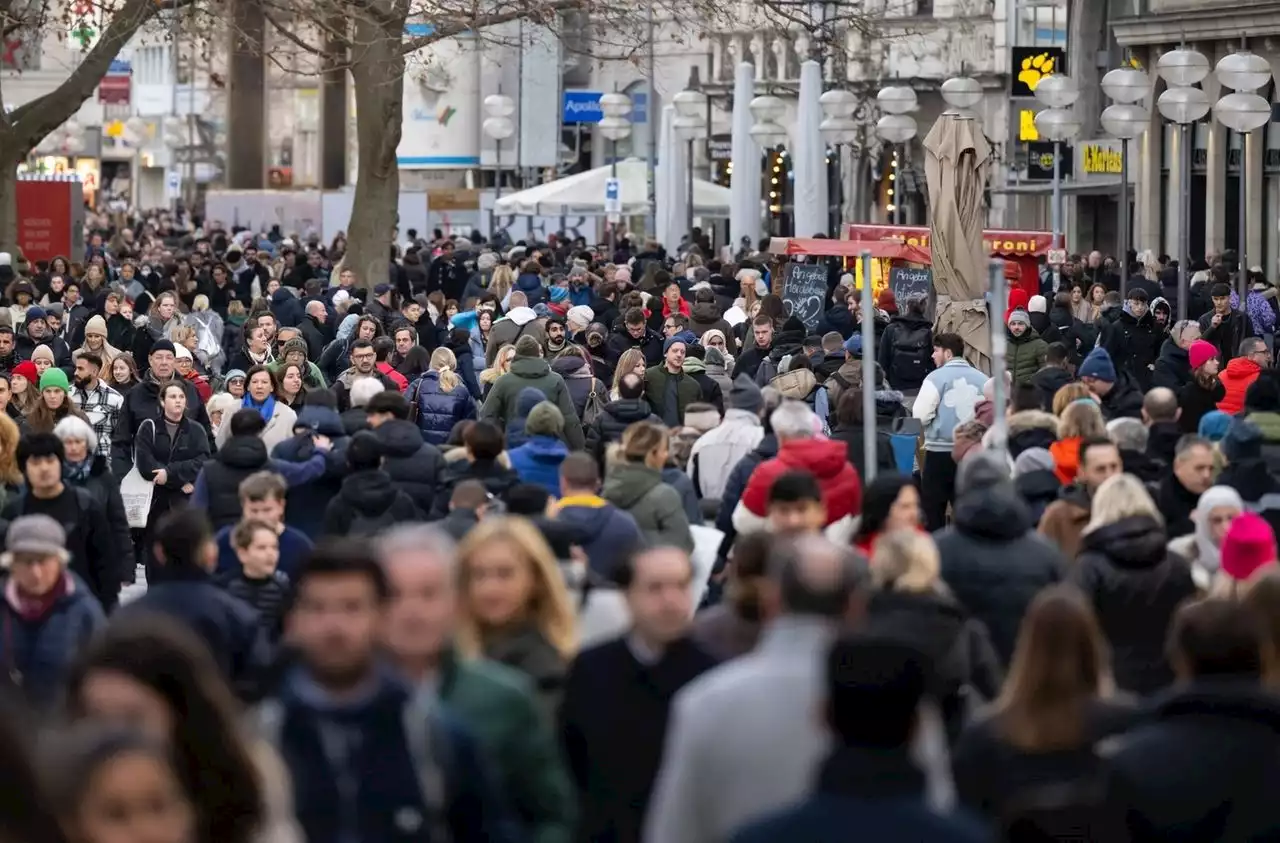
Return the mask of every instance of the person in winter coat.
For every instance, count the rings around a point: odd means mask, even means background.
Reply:
[[[1029,382],[1045,363],[1049,344],[1031,327],[1029,315],[1021,309],[1012,311],[1007,321],[1007,341],[1006,364],[1015,386]]]
[[[562,377],[551,370],[547,362],[541,358],[541,346],[531,337],[521,337],[516,344],[516,355],[507,374],[497,379],[480,412],[480,419],[493,420],[501,427],[516,416],[516,401],[520,391],[527,387],[538,388],[549,401],[556,405],[566,420],[565,439],[571,450],[581,449],[585,443],[581,424],[574,407],[572,397]]]
[[[1249,770],[1256,781],[1271,781],[1280,775],[1280,705],[1269,687],[1273,658],[1265,621],[1232,600],[1210,599],[1182,606],[1172,621],[1169,642],[1178,680],[1176,686],[1154,704],[1148,717],[1109,746],[1108,764],[1122,785],[1130,840],[1266,840],[1280,824],[1280,806],[1269,791],[1236,787],[1238,771]]]
[[[1208,440],[1198,437],[1187,436],[1180,440],[1172,462],[1172,471],[1166,473],[1152,492],[1165,525],[1168,538],[1172,539],[1195,532],[1192,516],[1200,496],[1212,486],[1218,452]]]
[[[1063,387],[1073,382],[1072,365],[1069,351],[1066,346],[1059,342],[1048,344],[1044,366],[1029,379],[1028,383],[1040,392],[1040,408],[1047,412],[1051,411],[1054,398]]]
[[[1073,293],[1060,293],[1055,296],[1048,314],[1047,324],[1057,333],[1056,341],[1062,343],[1067,351],[1067,358],[1073,367],[1077,366],[1093,345],[1094,333],[1089,325],[1077,318],[1072,305]],[[1036,317],[1032,314],[1033,327],[1038,329]]]
[[[1193,579],[1200,590],[1207,591],[1212,587],[1221,567],[1221,549],[1231,523],[1244,512],[1245,502],[1238,490],[1226,485],[1218,485],[1212,487],[1200,496],[1193,518],[1195,525],[1194,533],[1171,540],[1168,544],[1169,552],[1185,560],[1191,567]]]
[[[529,439],[525,429],[527,419],[529,414],[536,405],[546,400],[545,394],[539,389],[532,387],[524,387],[519,393],[516,404],[517,415],[508,421],[505,428],[505,443],[508,450],[521,446]]]
[[[741,459],[755,449],[765,434],[760,415],[763,407],[763,393],[748,377],[740,376],[729,393],[729,408],[716,428],[703,434],[693,444],[686,469],[700,498],[720,500],[729,474]]]
[[[852,465],[860,478],[870,476],[866,469],[865,460],[863,404],[862,390],[860,386],[842,391],[840,402],[833,417],[834,424],[830,437],[833,441],[840,441],[846,445],[848,462]],[[873,420],[871,424],[876,425],[875,439],[876,443],[875,460],[877,473],[897,472],[898,468],[892,445],[891,435]]]
[[[245,395],[242,401],[242,408],[255,410],[261,414],[266,424],[262,437],[268,451],[272,451],[274,447],[292,436],[297,413],[275,397],[279,387],[275,375],[268,367],[260,365],[251,369],[247,374]],[[215,433],[215,442],[219,448],[224,444],[229,436],[229,427],[224,422]]]
[[[328,504],[325,513],[326,534],[333,536],[372,537],[397,523],[423,520],[425,515],[408,494],[398,488],[387,473],[382,470],[384,448],[374,432],[360,432],[351,438],[346,450],[348,473],[343,480],[340,494]]]
[[[1231,302],[1232,288],[1226,283],[1216,282],[1208,289],[1213,305],[1212,310],[1200,317],[1200,327],[1202,338],[1210,342],[1218,348],[1220,359],[1227,362],[1227,369],[1238,354],[1243,356],[1242,343],[1253,334],[1249,318],[1242,310],[1232,308]]]
[[[448,514],[448,504],[457,485],[468,480],[474,480],[482,483],[487,492],[499,500],[504,500],[511,488],[520,482],[515,472],[506,465],[506,456],[503,450],[503,436],[501,430],[489,422],[476,422],[467,425],[463,438],[465,449],[465,457],[448,463],[441,469],[436,505],[430,516],[430,520],[438,520]]]
[[[1053,457],[1046,448],[1028,448],[1020,453],[1015,460],[1014,473],[1014,485],[1018,494],[1030,509],[1033,528],[1038,527],[1042,518],[1048,507],[1056,501],[1061,493],[1062,486],[1056,475],[1056,467]]]
[[[185,415],[186,395],[180,385],[170,383],[161,389],[161,399],[163,411],[160,423],[145,422],[140,426],[135,443],[136,466],[140,475],[155,485],[147,528],[153,532],[160,518],[169,511],[186,503],[194,490],[194,485],[203,466],[210,456],[211,448],[204,430]]]
[[[685,376],[693,379],[699,386],[701,403],[708,404],[714,407],[719,415],[723,415],[725,407],[724,402],[724,396],[721,385],[718,381],[709,376],[704,359],[707,349],[695,344],[687,347],[687,355],[684,360],[682,370]]]
[[[445,445],[456,424],[476,417],[476,405],[471,395],[455,371],[456,359],[452,351],[446,348],[438,348],[431,354],[430,369],[409,387],[406,394],[414,420],[425,442],[438,447]]]
[[[1218,377],[1225,391],[1224,396],[1216,408],[1230,415],[1236,415],[1244,409],[1246,394],[1250,386],[1257,380],[1265,368],[1269,367],[1271,355],[1263,341],[1254,337],[1247,337],[1238,348],[1239,355],[1229,361]]]
[[[1117,318],[1117,324],[1123,333],[1124,359],[1113,359],[1117,366],[1128,373],[1144,392],[1150,385],[1154,364],[1164,339],[1164,333],[1157,326],[1150,309],[1146,292],[1139,288],[1131,288],[1128,292],[1126,303]]]
[[[1153,368],[1151,383],[1152,387],[1164,387],[1172,389],[1177,392],[1190,381],[1192,368],[1189,359],[1190,346],[1201,339],[1199,323],[1191,320],[1185,320],[1175,324],[1162,344]],[[1215,345],[1215,357],[1218,352]]]
[[[619,568],[634,551],[646,543],[645,537],[631,515],[600,496],[600,473],[596,462],[589,454],[577,453],[566,456],[560,467],[559,500],[556,507],[556,520],[577,529],[584,539],[581,545],[590,571],[605,581],[612,581]]]
[[[510,463],[522,483],[531,483],[543,487],[552,495],[558,495],[560,490],[559,467],[569,452],[563,441],[565,420],[556,407],[545,400],[534,407],[529,414],[524,428],[529,439],[519,447],[507,450]]]
[[[1058,480],[1065,486],[1074,482],[1079,468],[1080,449],[1083,442],[1105,437],[1107,430],[1100,411],[1096,404],[1087,400],[1080,400],[1068,405],[1059,421],[1057,440],[1049,444],[1048,449],[1054,459]]]
[[[1077,372],[1079,379],[1098,400],[1105,420],[1123,417],[1140,418],[1143,395],[1129,375],[1117,371],[1106,348],[1095,348],[1086,357]]]
[[[133,464],[133,444],[140,426],[149,419],[159,426],[163,414],[160,395],[162,385],[172,382],[180,384],[186,394],[185,414],[212,435],[206,412],[193,385],[176,377],[174,345],[168,339],[158,341],[152,346],[149,370],[139,383],[126,393],[112,435],[112,470],[116,477],[123,478]]]
[[[98,437],[91,425],[78,418],[69,416],[58,423],[52,432],[63,442],[64,452],[63,474],[65,482],[74,488],[81,488],[89,492],[104,511],[111,530],[112,555],[119,560],[133,560],[134,548],[118,480],[111,475],[107,458],[97,452]],[[125,571],[125,580],[130,582],[129,571]]]
[[[662,481],[661,471],[668,458],[668,431],[660,425],[647,422],[639,422],[629,427],[623,437],[618,462],[607,468],[602,497],[631,515],[650,544],[672,546],[692,553],[694,543],[687,515],[678,492]]]
[[[878,343],[878,361],[890,386],[901,391],[918,390],[926,376],[932,368],[930,353],[932,349],[932,323],[926,316],[927,296],[914,295],[907,298],[905,312],[891,318]]]
[[[645,374],[646,395],[654,415],[658,416],[670,428],[678,427],[689,405],[703,400],[700,386],[694,378],[685,375],[683,370],[688,344],[682,335],[667,337],[663,345],[663,360],[661,365],[648,367]]]
[[[1008,476],[1007,467],[991,454],[982,453],[962,463],[957,480],[957,495],[953,522],[935,535],[941,562],[941,577],[957,600],[983,623],[1002,662],[1007,663],[1013,652],[1021,621],[1036,593],[1065,577],[1067,562],[1060,550],[1036,532],[1032,514]]]
[[[787,399],[804,402],[816,415],[824,431],[829,430],[830,425],[831,409],[828,392],[818,381],[812,370],[810,361],[801,355],[792,357],[785,374],[778,374],[769,384]]]
[[[1201,417],[1217,408],[1226,398],[1226,388],[1219,378],[1220,364],[1215,346],[1203,340],[1196,340],[1185,352],[1190,367],[1188,379],[1177,392],[1177,401],[1181,411],[1178,420],[1178,428],[1185,433],[1197,433]],[[1236,358],[1231,365],[1246,364],[1244,358]]]
[[[789,471],[800,470],[808,471],[818,480],[823,493],[826,510],[825,535],[837,544],[847,544],[855,528],[855,514],[861,511],[863,486],[856,471],[847,459],[847,447],[841,442],[817,438],[817,418],[802,402],[784,401],[770,416],[770,424],[779,444],[778,456],[759,465],[753,472],[732,515],[733,526],[739,534],[766,529],[769,491],[777,477]]]
[[[594,419],[608,399],[606,384],[595,377],[589,353],[580,346],[568,346],[551,364],[552,371],[558,374],[563,378],[570,395],[578,419],[585,425],[589,416]]]
[[[603,471],[606,464],[606,451],[609,446],[621,442],[626,429],[637,422],[646,421],[662,425],[662,420],[653,414],[651,406],[645,398],[645,382],[640,375],[629,373],[622,376],[618,383],[619,398],[605,404],[600,415],[587,433],[587,451],[594,454]]]
[[[695,336],[698,343],[705,345],[702,338],[708,330],[720,330],[726,339],[732,335],[732,328],[723,317],[723,311],[716,303],[714,293],[709,289],[703,289],[694,294],[694,302],[689,314],[689,328]]]
[[[1178,606],[1197,592],[1187,561],[1167,551],[1167,537],[1160,512],[1140,482],[1131,476],[1122,474],[1105,481],[1094,494],[1091,519],[1083,534],[1079,553],[1070,577],[1092,603],[1113,654],[1113,668],[1117,688],[1137,694],[1149,694],[1166,687],[1173,680],[1173,671],[1164,656],[1170,622]]]
[[[275,461],[295,465],[302,465],[310,462],[319,451],[314,438],[320,436],[327,438],[330,444],[329,451],[321,454],[325,465],[323,474],[315,480],[300,485],[289,491],[286,498],[284,522],[313,540],[324,534],[324,512],[328,502],[340,492],[342,479],[346,472],[345,451],[349,438],[334,407],[312,402],[311,396],[300,411],[294,429],[303,431],[276,446],[271,455]]]
[[[995,700],[1003,678],[1000,659],[992,645],[986,626],[955,598],[940,577],[940,554],[931,536],[912,530],[900,530],[886,534],[877,542],[871,560],[872,576],[878,587],[869,600],[863,629],[869,634],[906,642],[927,656],[933,666],[931,695],[938,701],[948,733],[958,737],[974,699]]]
[[[492,367],[497,353],[504,345],[516,343],[522,337],[529,336],[541,347],[546,339],[544,320],[540,319],[523,292],[513,291],[510,295],[505,316],[493,322],[487,342],[485,355],[487,366]]]
[[[443,456],[437,446],[424,442],[420,430],[409,419],[409,404],[401,394],[388,390],[375,395],[366,407],[366,413],[379,445],[382,458],[381,470],[388,476],[396,488],[406,493],[423,514],[433,512],[437,505],[436,494],[444,462]],[[441,504],[447,506],[448,498]]]

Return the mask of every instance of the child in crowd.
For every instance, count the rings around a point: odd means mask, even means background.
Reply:
[[[239,497],[241,508],[241,523],[253,521],[265,523],[275,530],[278,544],[278,569],[287,576],[292,575],[304,556],[314,545],[303,532],[284,524],[287,490],[287,483],[281,475],[270,471],[260,471],[247,476],[239,485]],[[216,538],[218,553],[217,575],[221,576],[234,574],[240,570],[240,562],[231,537],[235,526],[219,529]]]
[[[234,527],[231,534],[231,541],[240,566],[238,571],[220,576],[219,581],[228,593],[244,601],[259,612],[263,629],[273,641],[278,640],[283,631],[283,616],[289,601],[291,589],[289,577],[279,570],[280,544],[275,526],[261,520],[243,520]]]

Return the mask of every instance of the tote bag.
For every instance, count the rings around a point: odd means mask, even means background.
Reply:
[[[142,529],[146,527],[155,490],[154,483],[143,478],[137,467],[137,453],[135,444],[133,466],[121,481],[120,490],[129,527],[135,529]],[[149,420],[143,424],[152,424],[154,433],[154,424]]]

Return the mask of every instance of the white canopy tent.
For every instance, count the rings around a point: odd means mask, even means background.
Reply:
[[[608,165],[504,196],[494,204],[497,214],[524,216],[604,216],[605,186],[612,174]],[[617,165],[623,216],[644,215],[649,212],[647,162],[630,157]],[[728,188],[700,179],[694,178],[694,214],[701,217],[728,218],[731,193]]]

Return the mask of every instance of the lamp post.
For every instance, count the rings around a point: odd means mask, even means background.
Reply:
[[[983,95],[983,90],[980,82],[973,78],[961,76],[948,79],[943,82],[940,88],[940,93],[944,101],[951,106],[953,111],[961,116],[972,117],[972,109],[981,102]]]
[[[877,95],[877,106],[884,115],[877,121],[875,129],[877,136],[894,147],[894,160],[891,167],[898,172],[891,173],[889,177],[895,184],[887,191],[894,201],[886,209],[893,215],[892,221],[896,224],[901,222],[902,214],[901,188],[897,178],[901,171],[898,158],[898,146],[902,147],[901,163],[906,164],[906,145],[918,132],[917,122],[910,114],[919,108],[915,90],[907,86],[890,86],[879,91]]]
[[[601,95],[600,105],[603,116],[596,126],[603,136],[610,141],[611,178],[617,179],[617,142],[629,136],[632,126],[629,118],[632,108],[630,97],[615,91]],[[610,252],[616,251],[616,239],[617,225],[621,217],[616,214],[609,214],[608,219],[610,230]]]
[[[1052,227],[1052,249],[1059,250],[1062,244],[1061,203],[1061,181],[1060,166],[1062,142],[1069,140],[1079,132],[1081,124],[1071,107],[1079,96],[1078,84],[1073,78],[1060,74],[1051,74],[1042,78],[1036,86],[1034,93],[1037,100],[1049,107],[1036,114],[1035,123],[1038,134],[1053,141],[1053,170],[1051,215]],[[1060,288],[1060,265],[1053,267],[1055,292]]]
[[[1185,48],[1179,48],[1159,56],[1156,69],[1168,86],[1157,100],[1157,107],[1163,118],[1180,126],[1179,141],[1179,218],[1177,250],[1178,254],[1178,319],[1186,319],[1188,294],[1187,271],[1189,256],[1190,177],[1192,135],[1189,127],[1209,113],[1210,101],[1204,91],[1194,86],[1206,77],[1210,70],[1208,59],[1197,51]]]
[[[1237,282],[1240,304],[1243,309],[1248,292],[1246,253],[1247,245],[1245,221],[1247,207],[1246,196],[1246,177],[1247,149],[1252,143],[1251,133],[1270,122],[1272,113],[1269,101],[1255,93],[1271,79],[1271,68],[1265,58],[1243,49],[1226,56],[1216,64],[1215,73],[1221,84],[1234,90],[1217,101],[1213,106],[1214,117],[1222,124],[1240,135],[1240,162],[1238,182],[1238,265]]]
[[[686,231],[692,245],[692,237],[694,214],[694,142],[705,139],[709,131],[705,115],[707,107],[707,96],[702,92],[694,88],[692,83],[696,80],[691,79],[690,86],[674,96],[672,102],[677,114],[672,126],[678,138],[687,143],[687,190]]]
[[[835,89],[824,92],[819,100],[825,116],[820,125],[820,132],[825,143],[834,147],[835,151],[837,182],[839,186],[839,193],[836,204],[838,218],[843,207],[844,184],[842,154],[842,147],[846,144],[852,145],[857,141],[859,127],[853,116],[858,107],[857,97],[849,91],[841,89]],[[832,231],[839,231],[840,220],[837,218],[835,227],[829,224],[828,229]]]
[[[771,150],[785,143],[788,138],[786,130],[779,122],[785,112],[785,103],[778,97],[771,95],[763,95],[752,98],[749,109],[756,122],[751,126],[750,134],[763,150]],[[778,198],[779,189],[771,189],[770,194],[770,206],[774,204],[772,200]]]
[[[1099,121],[1107,134],[1121,140],[1121,159],[1119,219],[1120,291],[1122,298],[1127,295],[1129,268],[1130,215],[1129,206],[1128,162],[1129,141],[1140,136],[1149,124],[1150,115],[1147,109],[1138,104],[1147,94],[1149,87],[1149,77],[1144,71],[1131,67],[1112,69],[1102,77],[1101,86],[1106,95],[1115,102],[1104,109]]]
[[[490,213],[490,238],[496,237],[496,205],[502,195],[502,142],[513,134],[515,127],[511,117],[515,110],[514,100],[502,94],[499,87],[499,93],[487,96],[483,103],[487,116],[482,125],[483,133],[495,141],[495,193],[494,204]]]

